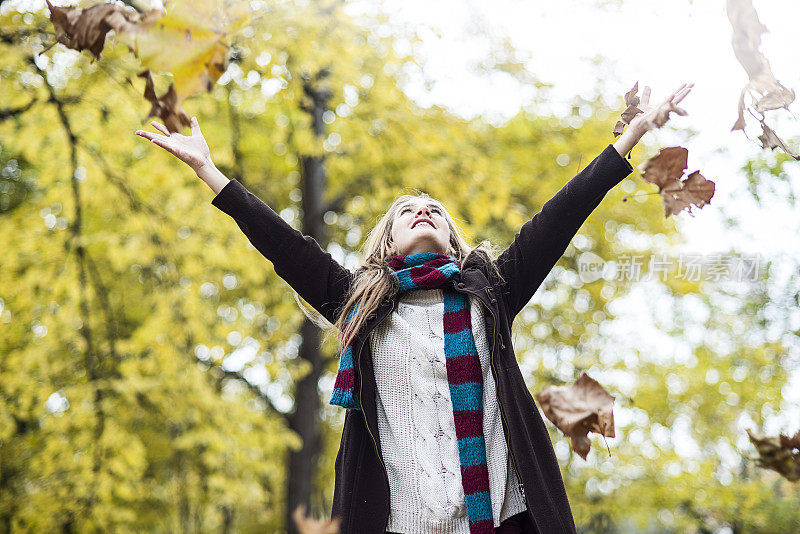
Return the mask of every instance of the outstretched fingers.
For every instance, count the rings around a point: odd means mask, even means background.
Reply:
[[[197,134],[201,134],[198,121],[196,117],[197,116],[193,116],[190,121],[190,125],[191,131],[193,136]]]
[[[673,101],[680,92],[685,86],[685,84],[683,84],[665,98],[662,104],[663,105],[671,105]]]
[[[151,121],[150,124],[164,135],[159,135],[155,133],[144,130],[136,130],[134,133],[151,141],[156,142],[156,140],[165,141],[170,137],[171,133],[164,125],[156,121]]]
[[[694,84],[687,84],[683,83],[681,87],[672,94],[670,98],[671,101],[676,104],[680,102],[685,96],[689,94]]]
[[[154,144],[163,148],[171,153],[176,155],[176,148],[173,142],[173,140],[166,136],[143,130],[136,130],[134,133],[149,140]]]
[[[643,90],[641,100],[640,98],[640,103],[644,106],[645,106],[649,105],[649,101],[651,94],[651,87],[646,85]]]
[[[684,116],[688,115],[688,112],[684,109],[677,106],[677,104],[687,96],[693,87],[694,83],[688,84],[684,83],[672,94],[668,100],[669,105],[669,109],[679,115]]]
[[[165,139],[165,136],[144,130],[137,130],[133,133],[154,142],[157,140],[161,140]]]
[[[156,121],[151,121],[151,125],[157,129],[162,133],[167,136],[168,136],[172,133],[166,128],[167,127]]]

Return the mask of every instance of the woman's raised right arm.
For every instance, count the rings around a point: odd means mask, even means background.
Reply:
[[[235,179],[229,181],[213,199],[212,204],[232,217],[256,249],[273,263],[275,272],[282,278],[302,297],[331,323],[336,321],[337,312],[344,303],[353,274],[341,265],[310,236],[303,234],[289,225],[277,213]]]
[[[162,136],[137,129],[136,134],[146,138],[161,146],[189,165],[216,195],[211,204],[231,216],[256,249],[273,264],[276,273],[282,278],[304,299],[331,323],[335,322],[339,308],[343,305],[353,277],[352,273],[341,265],[311,237],[303,234],[289,225],[272,209],[235,179],[229,180],[214,165],[196,119],[192,117],[192,137],[169,132],[164,126],[154,121],[150,123],[166,135]]]

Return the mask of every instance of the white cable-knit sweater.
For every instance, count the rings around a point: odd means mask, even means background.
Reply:
[[[404,534],[469,534],[469,524],[461,480],[459,458],[444,353],[443,319],[444,307],[442,289],[409,290],[401,295],[396,310],[374,329],[369,339],[372,352],[377,390],[377,414],[382,452],[389,478],[390,494],[390,514],[387,530]],[[489,346],[486,338],[482,302],[469,295],[472,329],[483,372],[484,430],[494,525],[526,509],[525,500],[518,486],[518,480],[508,455],[489,357]]]

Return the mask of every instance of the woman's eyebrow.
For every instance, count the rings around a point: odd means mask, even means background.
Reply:
[[[401,210],[407,207],[413,206],[414,205],[410,203],[406,203],[406,204],[401,205],[399,209],[401,209]],[[428,203],[427,206],[435,208],[440,209],[439,206],[433,203]]]

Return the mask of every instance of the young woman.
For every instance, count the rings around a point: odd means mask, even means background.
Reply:
[[[258,251],[273,263],[276,272],[334,328],[340,339],[340,363],[331,403],[347,408],[341,444],[335,463],[335,484],[332,514],[341,518],[341,533],[541,533],[576,532],[561,474],[546,427],[521,374],[511,342],[511,324],[561,256],[576,232],[610,189],[634,170],[624,157],[647,131],[667,119],[670,111],[685,114],[677,105],[693,86],[684,83],[659,106],[649,106],[650,87],[644,89],[639,113],[620,137],[559,190],[516,234],[511,245],[496,257],[487,243],[471,248],[442,204],[425,194],[399,196],[365,240],[361,265],[352,273],[339,264],[310,237],[299,233],[235,179],[229,181],[214,165],[196,119],[192,117],[191,136],[170,132],[156,121],[151,124],[165,135],[135,131],[185,161],[214,192],[212,204],[232,217]]]

